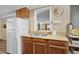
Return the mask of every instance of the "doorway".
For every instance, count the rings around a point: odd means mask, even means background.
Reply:
[[[6,53],[6,41],[7,43],[6,39],[7,41],[6,36],[6,20],[1,18],[0,21],[0,54],[2,54]]]

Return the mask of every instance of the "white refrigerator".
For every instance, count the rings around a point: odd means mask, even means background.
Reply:
[[[9,18],[11,19],[7,19],[7,52],[13,54],[18,54],[22,53],[21,50],[21,35],[24,33],[29,33],[29,20],[25,19],[15,18]]]

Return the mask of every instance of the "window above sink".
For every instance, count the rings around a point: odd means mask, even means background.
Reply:
[[[52,28],[51,25],[52,20],[51,13],[52,15],[52,11],[51,7],[45,7],[43,8],[35,9],[34,14],[34,25],[35,23],[34,27],[35,31],[41,31],[50,32]]]

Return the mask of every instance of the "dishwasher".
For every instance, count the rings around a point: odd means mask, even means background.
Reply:
[[[73,54],[79,54],[79,28],[75,28],[72,24],[73,23],[69,23],[67,26],[67,37],[69,40],[70,44],[69,45],[70,49],[70,53]]]
[[[79,54],[79,36],[68,35],[69,39],[71,43],[70,48],[72,49],[70,49],[72,54]]]

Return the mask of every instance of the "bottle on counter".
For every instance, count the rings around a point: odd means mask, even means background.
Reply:
[[[38,30],[40,30],[40,23],[38,21]]]

